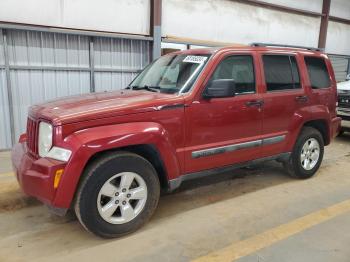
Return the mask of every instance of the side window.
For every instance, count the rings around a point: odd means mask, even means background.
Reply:
[[[277,91],[282,90],[295,89],[300,88],[300,78],[297,64],[296,60],[294,56],[282,55],[263,55],[264,70],[266,83],[267,91]]]
[[[235,56],[230,56],[226,58],[222,61],[220,63],[217,67],[211,79],[211,80],[226,79],[231,79],[235,80],[236,84],[236,94],[244,94],[255,93],[255,80],[253,60],[252,56],[248,55],[233,55]]]
[[[308,73],[312,88],[317,89],[323,88],[327,88],[331,86],[329,75],[324,59],[316,57],[305,57],[305,62],[307,67]]]

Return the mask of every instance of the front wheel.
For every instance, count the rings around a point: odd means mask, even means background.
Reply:
[[[147,222],[154,212],[158,203],[160,192],[160,186],[158,177],[156,172],[152,165],[145,159],[138,155],[126,152],[116,152],[107,154],[90,165],[85,172],[83,180],[79,187],[76,197],[75,206],[75,212],[81,224],[89,231],[99,236],[108,238],[117,237],[133,232]]]
[[[323,159],[324,149],[324,142],[321,133],[317,130],[311,127],[304,127],[301,132],[297,140],[290,158],[288,161],[284,163],[284,166],[290,175],[293,177],[301,179],[306,179],[312,177],[316,173],[320,166]]]

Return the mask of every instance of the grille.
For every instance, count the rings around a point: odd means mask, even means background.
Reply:
[[[38,137],[38,121],[36,121],[28,117],[27,122],[27,147],[29,151],[29,152],[36,156],[38,155],[38,145],[37,141]]]
[[[338,105],[339,107],[343,107],[350,108],[350,96],[338,96]]]

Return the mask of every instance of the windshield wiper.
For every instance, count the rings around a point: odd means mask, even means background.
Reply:
[[[158,86],[153,86],[145,85],[143,86],[133,86],[131,87],[133,91],[134,90],[145,90],[153,92],[160,92],[160,87]]]

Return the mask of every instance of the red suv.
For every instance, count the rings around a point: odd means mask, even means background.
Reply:
[[[304,179],[313,176],[322,162],[324,147],[339,133],[340,119],[336,114],[337,91],[333,69],[327,55],[316,49],[300,47],[279,47],[261,44],[244,47],[231,47],[182,51],[163,56],[149,65],[124,90],[69,97],[30,107],[26,134],[22,135],[13,149],[12,158],[17,178],[24,192],[39,199],[57,213],[64,214],[69,209],[74,209],[79,220],[86,229],[102,237],[116,237],[134,231],[150,219],[157,206],[161,190],[171,191],[179,187],[183,181],[230,170],[260,161],[279,160],[293,177]]]

